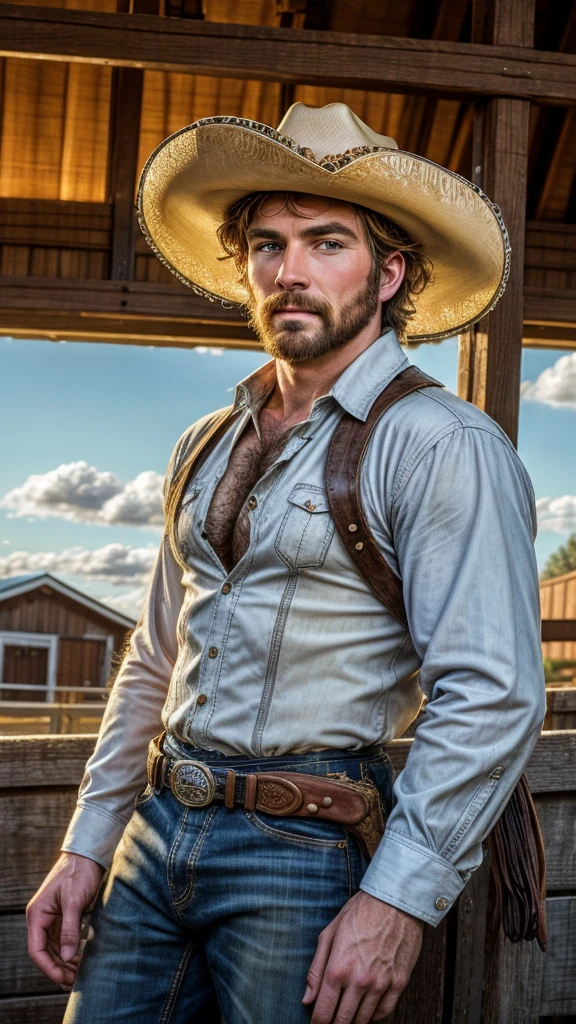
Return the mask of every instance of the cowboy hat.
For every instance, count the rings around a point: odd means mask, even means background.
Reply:
[[[390,218],[419,243],[433,264],[432,280],[420,295],[414,297],[415,314],[410,321],[406,340],[413,343],[453,336],[481,318],[495,305],[504,289],[509,272],[510,244],[500,211],[475,184],[427,159],[398,149],[395,140],[375,133],[344,104],[334,103],[316,109],[297,102],[290,108],[277,129],[243,118],[227,116],[206,117],[176,132],[158,146],[143,168],[136,202],[141,228],[157,256],[178,279],[209,299],[242,305],[247,299],[246,287],[238,278],[233,260],[221,260],[223,253],[216,232],[234,201],[254,191],[289,191],[314,194],[364,206]]]

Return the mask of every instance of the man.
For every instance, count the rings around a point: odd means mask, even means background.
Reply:
[[[533,554],[534,506],[531,484],[508,439],[486,415],[437,387],[422,388],[391,407],[378,423],[362,465],[362,506],[382,554],[402,583],[410,632],[376,597],[335,533],[325,482],[327,447],[344,412],[363,422],[374,400],[409,364],[395,336],[422,339],[448,336],[483,315],[499,297],[507,275],[508,245],[499,211],[469,183],[379,137],[339,103],[316,111],[297,103],[277,131],[236,118],[207,118],[166,141],[151,158],[142,176],[138,207],[149,242],[174,273],[203,293],[245,303],[271,362],[238,386],[233,409],[204,460],[190,466],[209,424],[198,422],[179,440],[167,476],[167,528],[144,612],[116,682],[60,859],[29,907],[31,957],[64,988],[73,985],[79,960],[79,921],[113,862],[92,917],[93,932],[67,1008],[66,1024],[213,1022],[265,1024],[364,1024],[390,1015],[418,957],[424,922],[437,925],[481,861],[481,842],[499,817],[533,749],[544,713],[537,577]],[[385,834],[368,867],[363,845],[330,808],[333,793],[368,791],[372,782],[390,811]],[[254,795],[267,771],[316,784],[319,797],[291,816],[259,811]],[[416,669],[430,702],[390,804],[388,764],[380,745],[404,730],[420,709]],[[144,788],[147,744],[164,727],[166,734],[153,749]]]

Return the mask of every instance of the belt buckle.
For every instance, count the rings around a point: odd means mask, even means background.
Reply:
[[[170,788],[175,797],[186,806],[197,808],[203,808],[211,803],[214,796],[216,785],[214,777],[210,769],[200,762],[188,760],[179,760],[174,763],[170,777]]]

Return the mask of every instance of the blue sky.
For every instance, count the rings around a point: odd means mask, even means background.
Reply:
[[[176,439],[197,417],[230,401],[230,388],[267,358],[255,352],[169,349],[105,344],[14,340],[0,338],[0,372],[3,385],[0,412],[0,504],[11,493],[12,499],[0,509],[0,576],[33,570],[46,562],[53,571],[94,595],[111,601],[125,610],[137,607],[146,571],[159,540],[159,526],[135,525],[137,518],[154,522],[159,482]],[[536,550],[540,566],[576,526],[576,470],[573,456],[576,438],[576,355],[553,350],[524,350],[522,374],[525,395],[521,403],[519,452],[531,475],[540,504],[541,524]],[[439,345],[423,346],[412,355],[415,362],[450,388],[456,390],[457,342],[451,339]]]

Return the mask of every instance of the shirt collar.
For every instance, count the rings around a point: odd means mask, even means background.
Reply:
[[[334,385],[330,393],[345,411],[364,422],[376,397],[399,373],[409,365],[409,361],[404,350],[401,346],[394,331],[390,330],[382,335],[368,348],[361,353],[343,372]]]
[[[394,332],[390,330],[381,335],[371,346],[360,354],[342,373],[329,393],[343,409],[360,420],[365,421],[375,398],[399,372],[409,365],[409,361]],[[276,383],[276,369],[274,359],[270,361],[240,382],[235,388],[234,411],[247,408],[255,415],[269,396]]]

